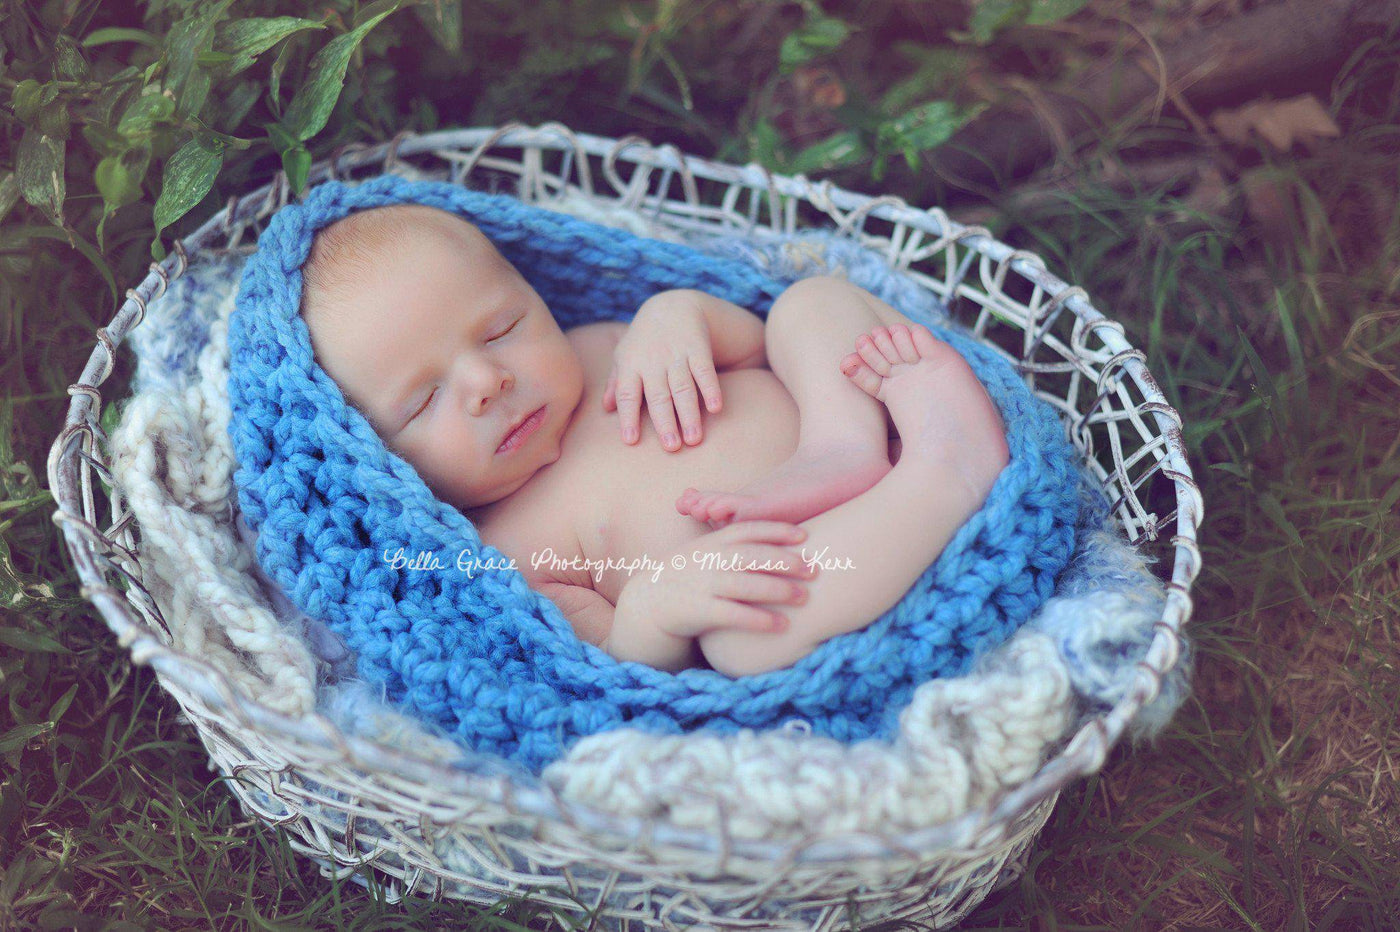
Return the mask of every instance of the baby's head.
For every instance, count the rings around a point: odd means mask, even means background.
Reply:
[[[391,449],[412,465],[437,497],[464,512],[499,500],[521,488],[539,469],[559,459],[561,439],[583,394],[583,371],[580,359],[540,296],[477,228],[454,214],[421,205],[398,205],[354,213],[318,232],[303,271],[302,314],[309,328],[317,361]],[[527,436],[503,440],[525,419]]]

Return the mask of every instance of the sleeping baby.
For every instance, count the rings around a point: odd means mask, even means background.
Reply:
[[[706,665],[733,678],[788,667],[831,637],[863,627],[892,607],[980,507],[1009,457],[1001,417],[972,370],[956,351],[873,295],[837,277],[797,281],[777,299],[765,320],[738,306],[693,289],[660,292],[640,306],[631,322],[592,323],[563,331],[538,294],[477,228],[452,213],[420,205],[398,205],[354,213],[320,231],[303,270],[303,310],[317,361],[394,452],[411,464],[436,496],[466,514],[486,542],[512,559],[531,587],[553,600],[579,637],[616,657],[671,671]]]

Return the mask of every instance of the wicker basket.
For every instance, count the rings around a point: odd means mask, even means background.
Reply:
[[[901,835],[817,836],[784,842],[737,839],[650,820],[624,819],[566,802],[549,791],[455,770],[344,734],[321,715],[294,719],[267,709],[196,657],[174,650],[160,610],[144,585],[136,528],[107,467],[107,440],[99,424],[102,385],[113,371],[116,346],[143,319],[146,307],[199,251],[238,248],[290,195],[285,177],[228,204],[129,291],[75,384],[65,427],[49,452],[48,479],[58,504],[55,513],[88,597],[138,663],[150,664],[181,707],[246,809],[287,830],[292,847],[317,859],[325,874],[356,875],[373,866],[391,901],[412,893],[489,903],[524,891],[571,921],[596,905],[609,926],[621,928],[841,928],[903,918],[942,928],[966,915],[995,887],[1015,877],[1063,786],[1102,767],[1106,755],[1178,659],[1200,557],[1195,538],[1204,507],[1184,454],[1180,417],[1165,399],[1122,326],[1098,313],[1082,290],[1051,276],[1038,256],[997,242],[984,228],[959,226],[938,209],[918,211],[894,196],[868,197],[797,177],[685,157],[673,147],[587,136],[552,124],[404,135],[377,147],[347,147],[311,169],[311,181],[370,176],[402,163],[458,183],[510,188],[525,201],[555,197],[566,189],[644,215],[667,228],[766,237],[830,222],[941,297],[956,320],[1015,361],[1032,389],[1060,411],[1074,443],[1100,481],[1128,538],[1171,568],[1165,607],[1131,689],[1109,713],[1090,719],[1028,782],[949,823]],[[434,841],[448,834],[485,869],[477,877],[452,872],[434,853]],[[755,907],[771,900],[792,903],[791,911],[757,917]],[[339,791],[343,801],[313,792],[307,781]],[[1164,518],[1149,509],[1160,497],[1172,511]],[[259,799],[278,799],[282,811],[270,811]],[[1174,517],[1176,533],[1164,541],[1163,530]]]

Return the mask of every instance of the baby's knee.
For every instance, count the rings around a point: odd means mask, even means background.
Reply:
[[[864,307],[861,289],[844,279],[829,275],[820,275],[799,280],[788,286],[775,301],[768,314],[768,324],[771,328],[776,323],[781,326],[783,321],[800,319],[830,311],[835,307]]]

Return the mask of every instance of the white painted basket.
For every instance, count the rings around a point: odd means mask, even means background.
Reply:
[[[245,808],[286,829],[293,849],[318,859],[327,875],[376,869],[392,900],[413,893],[490,903],[521,892],[574,920],[591,905],[611,928],[831,929],[905,918],[941,929],[958,921],[999,884],[1014,878],[1064,786],[1100,768],[1108,752],[1178,660],[1200,558],[1195,538],[1204,507],[1183,450],[1180,422],[1120,325],[1097,312],[1083,290],[1054,278],[1036,255],[999,243],[984,228],[959,226],[940,209],[918,210],[891,196],[868,197],[809,180],[682,156],[674,147],[588,136],[550,124],[438,132],[370,147],[348,147],[311,169],[311,181],[372,176],[400,163],[460,183],[507,185],[526,202],[557,198],[565,189],[678,231],[769,237],[825,223],[880,252],[946,303],[954,319],[1013,359],[1034,391],[1057,408],[1130,540],[1171,566],[1164,609],[1131,690],[1106,714],[1089,720],[1062,751],[1023,784],[945,825],[900,834],[812,835],[793,841],[756,841],[598,812],[502,776],[479,776],[343,734],[324,716],[291,718],[265,707],[199,658],[174,649],[161,611],[144,585],[136,525],[108,469],[108,441],[99,424],[102,385],[113,371],[116,347],[145,316],[146,304],[187,268],[189,256],[248,243],[290,195],[285,177],[227,204],[128,293],[75,384],[65,427],[51,448],[47,469],[59,522],[88,597],[138,663],[148,663],[181,706]],[[481,877],[455,873],[434,854],[435,841],[446,834],[484,869]],[[1170,515],[1150,511],[1149,480],[1175,494]],[[307,782],[336,790],[344,800],[317,795]],[[254,794],[280,801],[282,812],[269,812]]]

